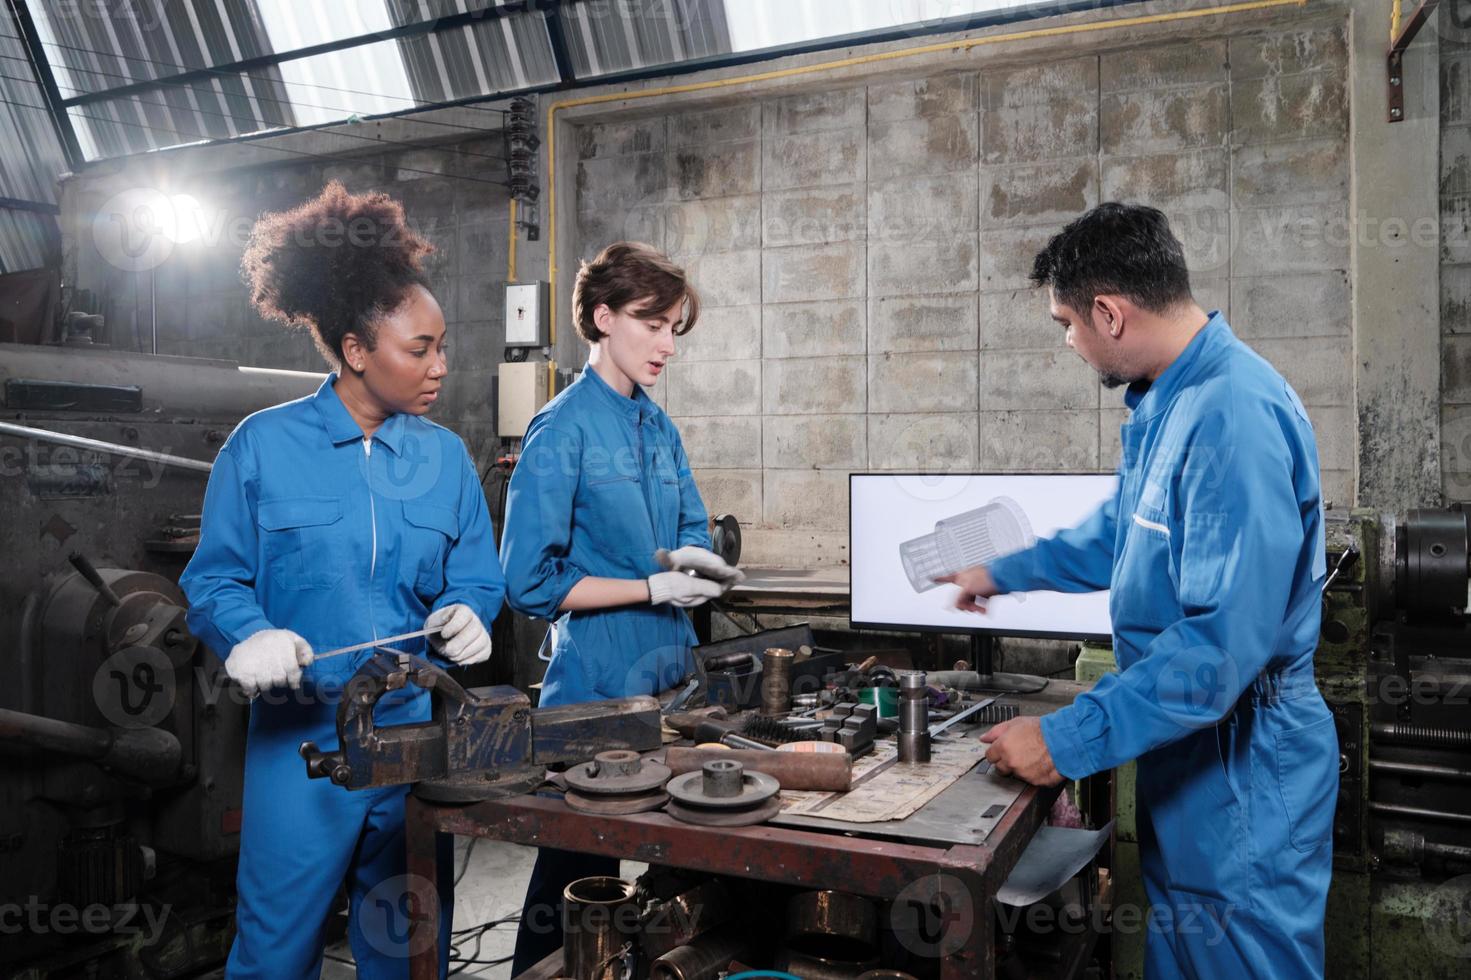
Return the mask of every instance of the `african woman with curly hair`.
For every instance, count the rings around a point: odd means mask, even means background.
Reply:
[[[314,652],[422,629],[436,629],[428,650],[457,666],[483,661],[491,654],[488,630],[505,594],[491,523],[475,467],[459,437],[426,419],[447,374],[444,320],[420,265],[432,247],[408,227],[399,204],[383,194],[352,195],[334,181],[314,200],[257,221],[242,263],[260,315],[308,330],[333,371],[314,395],[257,412],[242,421],[220,450],[208,483],[198,547],[180,582],[190,600],[189,627],[223,658],[226,671],[252,700],[246,756],[235,937],[226,972],[230,979],[292,980],[320,975],[327,919],[336,890],[345,883],[350,901],[349,934],[360,978],[407,978],[407,949],[382,911],[405,900],[404,786],[346,792],[326,780],[309,780],[296,749],[305,740],[335,744],[335,710],[346,682],[375,650],[314,661]],[[428,692],[403,688],[381,699],[374,718],[386,726],[428,720]],[[406,653],[425,654],[421,640],[395,646]],[[448,837],[441,839],[441,863],[449,859]]]

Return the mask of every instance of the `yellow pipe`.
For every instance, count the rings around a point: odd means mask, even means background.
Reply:
[[[507,283],[516,283],[517,214],[517,201],[513,197],[509,203],[509,238],[507,276]]]
[[[1390,39],[1391,44],[1399,37],[1401,24],[1402,8],[1401,0],[1393,0]]]
[[[551,343],[555,345],[557,322],[556,201],[554,113],[562,109],[609,102],[638,100],[657,96],[679,94],[818,73],[844,68],[912,57],[942,51],[958,51],[999,43],[1060,36],[1225,15],[1289,6],[1306,7],[1308,0],[1252,0],[1216,7],[1027,30],[930,44],[913,48],[851,57],[811,65],[772,70],[744,76],[673,85],[655,89],[603,94],[559,101],[548,105],[545,128],[548,166],[548,226],[549,332]]]

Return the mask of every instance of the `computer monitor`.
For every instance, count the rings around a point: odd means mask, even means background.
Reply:
[[[1111,633],[1107,591],[1079,594],[1032,592],[993,598],[984,615],[955,610],[956,587],[932,582],[935,577],[1001,557],[1082,522],[1116,492],[1117,478],[1112,474],[914,474],[868,473],[850,475],[850,614],[852,627],[1057,638],[1108,639]]]

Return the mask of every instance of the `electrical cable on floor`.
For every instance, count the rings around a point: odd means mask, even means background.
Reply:
[[[460,867],[454,878],[454,885],[458,886],[468,869],[472,852],[475,846],[481,838],[477,837],[471,838],[465,850]]]
[[[470,966],[493,966],[508,962],[514,957],[510,956],[486,960],[480,959],[481,947],[485,933],[501,925],[519,923],[520,912],[511,915],[474,926],[452,932],[449,961],[452,967],[447,974],[452,976],[462,973]],[[472,937],[474,941],[474,951],[466,956],[460,945],[470,943]]]

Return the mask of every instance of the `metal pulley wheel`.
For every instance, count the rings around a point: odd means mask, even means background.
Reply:
[[[569,807],[580,811],[603,815],[631,814],[656,809],[668,802],[670,796],[662,789],[672,774],[666,766],[643,760],[637,752],[629,750],[610,750],[598,754],[592,761],[572,767],[563,775],[569,788],[564,798]]]
[[[775,778],[765,773],[747,772],[741,763],[733,760],[720,759],[706,762],[700,771],[686,773],[671,780],[665,788],[672,799],[665,809],[672,816],[686,822],[711,826],[743,826],[763,822],[780,811],[779,784]]]
[[[711,526],[712,551],[732,567],[737,566],[741,553],[742,541],[739,523],[733,515],[726,514],[712,518]]]

